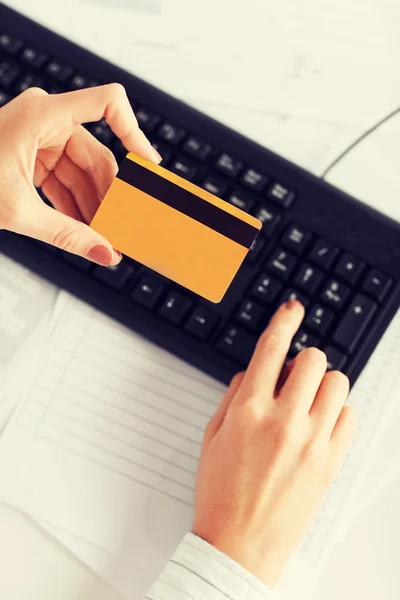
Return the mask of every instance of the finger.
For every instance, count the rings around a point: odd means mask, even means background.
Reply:
[[[67,251],[76,254],[103,266],[117,265],[121,259],[121,255],[113,249],[109,241],[87,225],[76,220],[48,206],[41,201],[37,203],[38,197],[36,191],[32,187],[33,202],[26,203],[26,209],[23,215],[10,224],[10,230],[26,235],[50,244]],[[17,189],[15,198],[19,197],[21,190]],[[11,201],[13,196],[12,188],[10,189]]]
[[[90,223],[101,202],[101,199],[93,183],[92,179],[65,154],[63,154],[57,164],[54,171],[57,178],[60,182],[72,195],[83,217],[85,223]]]
[[[287,363],[285,367],[283,369],[279,377],[275,391],[275,395],[278,395],[285,384],[289,376],[293,369],[295,361],[295,357]]]
[[[342,373],[338,371],[332,371],[325,374],[322,381],[310,410],[310,415],[319,431],[330,438],[333,430],[349,394],[350,387],[348,378]]]
[[[309,412],[326,371],[327,365],[326,355],[320,350],[316,348],[307,348],[297,355],[294,367],[291,372],[280,394],[280,400],[284,403],[286,408],[290,410],[299,410]]]
[[[346,405],[342,409],[332,433],[330,441],[337,465],[341,463],[345,455],[349,448],[354,435],[357,423],[357,415],[353,408]]]
[[[248,398],[257,398],[264,403],[268,397],[273,397],[278,380],[293,337],[297,331],[304,316],[304,307],[294,299],[281,306],[272,318],[269,325],[260,338],[245,375],[240,393],[237,398],[239,402],[244,401]]]
[[[221,427],[226,415],[227,411],[243,380],[244,374],[245,373],[241,372],[236,374],[231,381],[230,385],[218,408],[208,425],[204,438],[204,442],[207,446],[209,442],[216,434]]]
[[[124,89],[122,85],[116,83],[52,96],[54,107],[52,118],[58,127],[59,114],[67,114],[77,126],[83,123],[99,121],[103,116],[114,133],[122,142],[128,151],[135,152],[156,163],[160,163],[160,157],[140,129]]]
[[[57,178],[54,172],[51,172],[44,180],[42,183],[41,188],[43,192],[54,207],[55,209],[76,220],[84,222],[83,217],[71,193]]]
[[[65,152],[70,159],[74,163],[90,177],[100,200],[104,197],[117,173],[118,167],[116,160],[112,152],[85,129],[79,125],[70,137],[65,148]]]

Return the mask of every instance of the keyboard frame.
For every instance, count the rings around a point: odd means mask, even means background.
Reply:
[[[357,360],[353,361],[347,373],[353,386],[367,359],[400,306],[400,224],[249,139],[133,75],[82,48],[0,3],[0,21],[27,41],[47,51],[56,57],[68,57],[67,62],[79,66],[80,71],[101,82],[119,81],[126,89],[129,97],[140,98],[140,102],[153,107],[162,107],[163,116],[180,124],[190,132],[212,141],[218,138],[218,146],[222,151],[231,149],[240,157],[246,156],[246,164],[267,173],[271,172],[279,180],[290,185],[296,192],[297,200],[287,215],[284,226],[291,222],[303,225],[316,235],[330,240],[342,250],[361,258],[393,278],[394,282],[385,302],[385,307],[378,322],[374,320],[357,353]],[[27,239],[5,231],[0,234],[0,251],[15,259],[52,282],[70,292],[154,342],[226,384],[241,367],[211,348],[209,342],[200,342],[145,309],[133,304],[127,305],[127,296],[117,293],[64,261],[60,270],[60,257],[47,252]],[[247,286],[235,280],[231,286],[236,294],[228,294],[219,306],[200,300],[202,304],[214,312],[232,315],[232,296],[238,305]],[[246,281],[253,280],[262,271],[258,265],[249,269]],[[217,331],[222,332],[225,325],[222,321]]]

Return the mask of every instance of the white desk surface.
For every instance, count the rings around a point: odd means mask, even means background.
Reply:
[[[319,600],[375,600],[379,598],[394,600],[400,598],[400,579],[396,560],[400,552],[400,521],[398,508],[400,504],[400,478],[359,515],[351,527],[344,543],[337,546],[326,567],[315,597]],[[9,600],[64,600],[120,599],[119,595],[101,582],[87,569],[26,519],[0,505],[0,596]],[[269,145],[269,133],[276,149],[289,158],[317,171],[322,169],[331,153],[329,146],[338,149],[362,129],[363,124],[353,119],[343,119],[335,126],[322,119],[319,129],[314,126],[305,126],[304,120],[293,119],[290,123],[290,135],[281,114],[272,119],[270,113],[248,107],[224,106],[218,98],[213,105],[212,89],[207,89],[207,98],[197,98],[197,105],[255,137],[257,132],[262,132],[264,144]],[[47,24],[84,45],[90,44],[93,49],[114,60],[116,42],[121,47],[120,30],[110,30],[105,21],[104,7],[113,4],[104,0],[72,0],[64,5],[46,0],[9,0],[8,4]],[[368,177],[377,176],[366,172],[365,164],[374,164],[385,152],[385,140],[381,138],[378,144],[370,141],[360,152],[356,151],[351,158],[353,171],[363,174],[362,185],[358,191],[356,183],[346,185],[349,192],[362,196],[368,188]],[[81,16],[86,19],[86,28],[77,26],[72,31],[69,20],[59,17],[67,4],[70,12],[73,4],[73,20],[79,25]],[[381,103],[379,113],[371,106],[370,118],[372,122],[384,114],[390,105],[389,101]],[[387,212],[400,218],[399,204],[394,195]],[[145,73],[146,51],[140,52],[141,74]],[[397,135],[396,147],[400,151],[400,135]],[[153,56],[152,81],[156,80]],[[132,24],[136,14],[131,6]],[[133,43],[127,38],[126,49]],[[224,28],[220,26],[220,35],[224,36]],[[114,5],[130,5],[121,1]],[[388,89],[386,99],[394,91]],[[173,93],[173,81],[168,89]],[[153,5],[157,7],[159,0],[154,0]],[[371,77],[371,91],[375,82]],[[178,0],[168,0],[174,5]],[[190,88],[185,94],[190,98]]]

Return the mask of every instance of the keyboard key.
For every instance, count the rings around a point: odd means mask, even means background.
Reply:
[[[56,59],[52,59],[47,65],[45,70],[45,74],[53,78],[59,82],[64,83],[72,76],[73,72],[73,68],[61,62]]]
[[[35,87],[43,88],[44,84],[44,80],[42,77],[35,74],[30,74],[26,73],[20,78],[15,85],[14,90],[15,94],[19,94],[30,88]]]
[[[178,146],[186,135],[186,131],[182,128],[170,122],[164,122],[157,130],[157,134],[159,138],[163,141],[168,143],[174,146]]]
[[[10,60],[6,59],[0,59],[0,86],[4,91],[8,91],[18,76],[20,72],[20,68],[17,64]]]
[[[3,106],[13,98],[8,94],[0,90],[0,108]]]
[[[311,234],[307,230],[301,226],[297,225],[290,225],[282,237],[281,242],[285,247],[297,254],[301,254],[305,249],[311,238]]]
[[[280,278],[284,280],[288,279],[295,266],[297,261],[295,256],[285,250],[279,248],[274,252],[272,256],[269,260],[266,266],[268,271],[269,271],[276,275]]]
[[[0,50],[4,50],[10,54],[16,54],[20,51],[23,46],[23,41],[19,38],[13,35],[4,32],[0,32]]]
[[[268,191],[267,196],[269,199],[276,203],[283,208],[288,209],[292,207],[295,197],[294,192],[285,187],[278,183],[274,183]]]
[[[32,67],[36,69],[41,69],[45,63],[49,59],[48,54],[30,46],[26,46],[21,54],[21,58],[23,62]]]
[[[175,159],[169,167],[169,170],[188,180],[188,181],[192,181],[196,174],[197,170],[195,166],[184,158],[180,159]]]
[[[307,348],[314,347],[319,347],[320,341],[315,335],[309,333],[302,329],[300,329],[294,337],[290,348],[290,352],[294,354],[298,354],[299,353]]]
[[[142,106],[135,111],[135,115],[138,122],[140,128],[144,131],[153,131],[158,124],[159,124],[161,120],[160,116],[155,113],[146,107]]]
[[[263,317],[266,313],[265,308],[256,302],[252,300],[244,300],[235,315],[235,320],[238,324],[242,325],[248,329],[254,332],[258,328]]]
[[[227,193],[228,187],[225,182],[213,176],[209,175],[202,181],[201,185],[204,189],[217,196],[222,198]]]
[[[175,325],[180,325],[190,309],[192,305],[192,301],[190,299],[176,291],[171,291],[169,293],[158,311],[158,314]]]
[[[306,317],[305,324],[307,326],[313,331],[322,336],[326,333],[334,318],[334,315],[331,311],[319,304],[316,304],[311,310]]]
[[[142,306],[151,310],[154,309],[157,303],[160,299],[163,293],[165,287],[160,278],[150,275],[146,275],[142,277],[140,281],[134,289],[131,295],[131,299]]]
[[[275,232],[277,227],[279,224],[281,219],[280,215],[273,210],[268,209],[264,206],[260,206],[253,212],[254,216],[260,220],[264,224],[260,232],[270,237],[272,237]]]
[[[98,139],[103,145],[109,146],[115,137],[111,129],[104,118],[99,121],[100,122],[92,123],[88,126],[88,129],[96,139]]]
[[[201,306],[197,306],[194,310],[187,321],[184,329],[193,336],[202,341],[206,341],[214,330],[219,318],[215,314]]]
[[[348,297],[350,292],[350,288],[336,279],[330,279],[327,283],[321,295],[321,299],[324,303],[329,305],[336,309],[341,309]]]
[[[362,285],[363,291],[373,298],[379,302],[383,301],[391,286],[392,280],[386,275],[375,269],[371,269],[365,278]]]
[[[243,166],[242,161],[233,157],[226,153],[222,153],[219,157],[216,162],[215,167],[218,171],[234,179],[237,177]]]
[[[342,370],[345,365],[347,360],[347,356],[342,352],[332,346],[326,346],[323,351],[324,351],[327,357],[327,370]]]
[[[78,73],[78,74],[74,75],[70,81],[69,86],[70,89],[72,90],[85,89],[83,88],[95,87],[98,83],[94,81],[83,75]]]
[[[308,255],[308,259],[315,264],[319,266],[325,270],[328,270],[332,265],[339,252],[338,248],[335,247],[321,238],[316,240],[316,241],[309,254]]]
[[[250,212],[254,205],[254,200],[241,192],[235,191],[228,196],[228,201],[233,205],[246,212]]]
[[[335,273],[343,279],[351,284],[355,284],[359,277],[364,267],[364,263],[350,255],[346,253],[340,259],[335,269]]]
[[[254,241],[246,257],[246,261],[251,264],[257,263],[260,258],[263,254],[265,250],[265,243],[263,239],[259,235]]]
[[[206,142],[199,138],[194,136],[190,136],[183,145],[183,151],[192,156],[198,160],[203,161],[207,159],[212,152],[212,146]]]
[[[215,347],[216,350],[226,355],[232,359],[245,366],[249,363],[257,343],[257,338],[243,330],[242,328],[234,326],[229,326],[225,331],[217,343]]]
[[[284,291],[284,292],[281,298],[280,299],[279,304],[283,304],[289,301],[290,300],[295,299],[299,301],[305,308],[309,305],[309,300],[302,294],[296,290],[292,289],[293,288],[289,288]]]
[[[352,300],[332,337],[333,341],[346,351],[352,353],[361,338],[365,332],[377,308],[376,304],[362,294],[357,294]]]
[[[273,303],[277,295],[280,291],[282,287],[281,283],[273,277],[267,274],[263,273],[258,278],[250,290],[250,294],[264,304],[268,304]]]
[[[78,269],[82,271],[89,271],[93,263],[90,261],[84,258],[66,251],[61,251],[60,253],[63,259]]]
[[[300,268],[294,280],[294,286],[299,289],[305,292],[309,295],[313,295],[323,280],[323,275],[322,271],[315,267],[308,264],[303,264]]]
[[[259,193],[264,189],[268,181],[267,177],[256,170],[252,168],[247,168],[242,174],[240,178],[240,183]]]
[[[133,265],[128,263],[124,258],[118,265],[106,267],[98,266],[94,269],[94,277],[116,290],[121,291],[132,278],[135,272]]]

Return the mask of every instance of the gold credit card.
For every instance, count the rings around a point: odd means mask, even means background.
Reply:
[[[263,225],[259,220],[173,173],[133,153],[129,153],[122,163],[118,173],[91,223],[91,227],[109,240],[115,249],[205,298],[215,303],[220,302]]]

